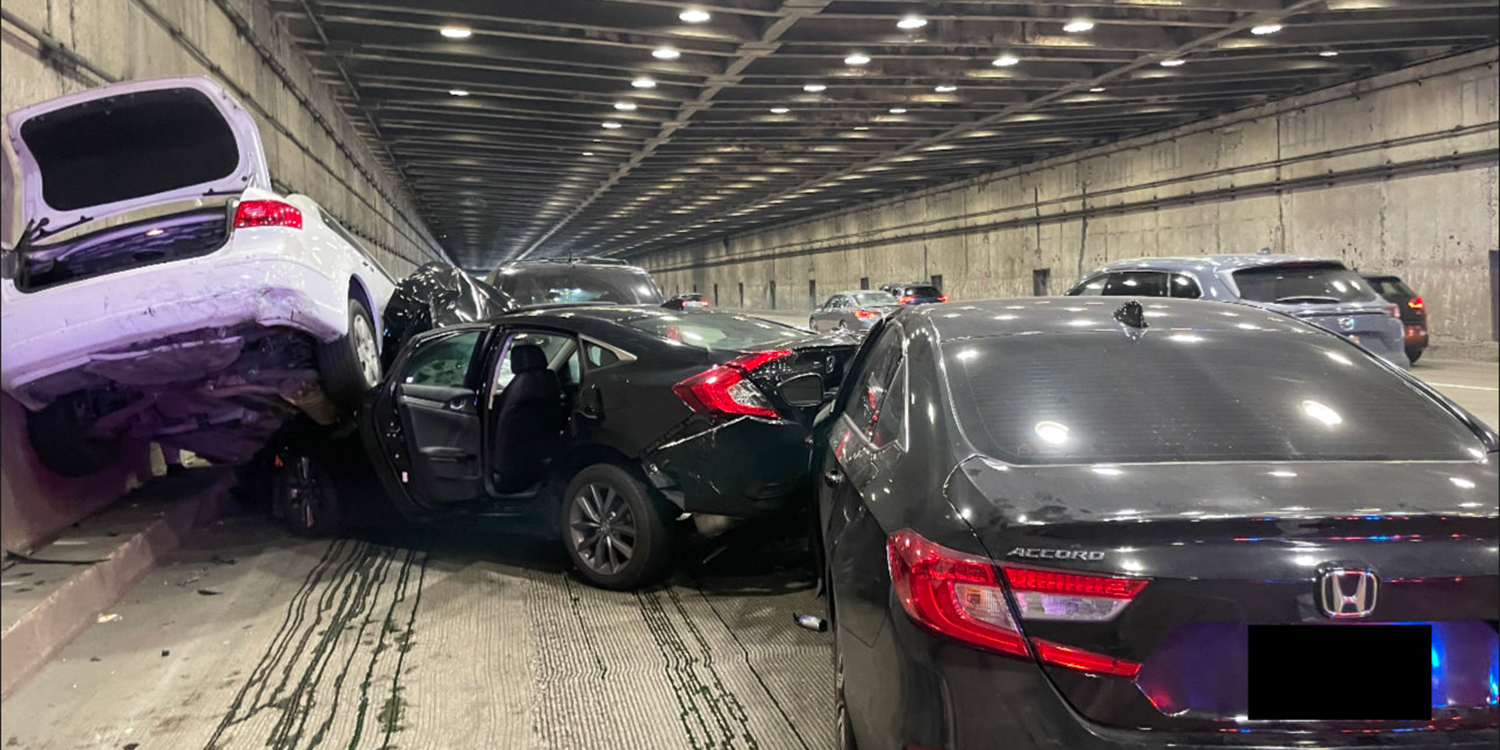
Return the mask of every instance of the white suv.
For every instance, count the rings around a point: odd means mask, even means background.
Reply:
[[[113,461],[120,438],[150,439],[221,462],[239,462],[251,456],[278,425],[300,410],[327,424],[381,377],[377,323],[395,283],[358,242],[307,196],[274,191],[256,123],[237,101],[206,76],[123,82],[20,108],[6,119],[17,162],[26,230],[15,247],[6,249],[0,283],[0,386],[28,409],[28,434],[41,462],[56,473],[74,476],[92,473]]]

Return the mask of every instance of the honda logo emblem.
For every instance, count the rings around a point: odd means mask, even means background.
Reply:
[[[1342,567],[1333,566],[1322,569],[1319,574],[1319,601],[1323,614],[1333,619],[1351,619],[1368,617],[1373,611],[1377,602],[1378,578],[1374,572],[1368,568]]]

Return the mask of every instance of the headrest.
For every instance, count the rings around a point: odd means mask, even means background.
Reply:
[[[511,368],[513,373],[518,373],[543,370],[547,368],[547,359],[543,350],[535,344],[521,344],[511,347]]]

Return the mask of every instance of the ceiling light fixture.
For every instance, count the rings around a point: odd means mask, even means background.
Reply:
[[[655,80],[648,77],[640,77],[633,80],[631,84],[633,87],[641,89],[650,89],[655,88],[657,84]]]
[[[1159,64],[1163,67],[1176,67],[1185,64],[1185,60],[1178,58],[1171,58],[1173,59],[1162,60]]]
[[[934,89],[935,92],[940,93],[948,93],[955,92],[958,88],[954,85],[937,85]]]
[[[915,14],[911,14],[900,19],[896,24],[898,28],[905,30],[913,30],[925,27],[928,23],[926,19]]]
[[[703,9],[695,8],[689,8],[682,11],[679,15],[680,20],[687,23],[703,23],[711,20],[711,14]]]
[[[440,34],[446,38],[455,39],[466,39],[471,37],[473,32],[470,28],[458,26],[445,26],[440,29]]]
[[[861,66],[867,64],[871,61],[869,57],[861,53],[853,53],[844,59],[845,64],[852,66]]]
[[[630,102],[618,102],[613,105],[615,109],[622,111],[635,111],[637,108],[637,104]]]
[[[827,87],[823,84],[807,84],[802,87],[805,92],[814,93],[825,91]]]
[[[1008,67],[1017,65],[1020,61],[1018,57],[1009,54],[1005,54],[995,59],[992,64],[997,67]]]
[[[580,154],[587,157],[590,156],[595,156],[594,152],[589,151],[585,151]]]
[[[1089,89],[1089,93],[1101,93],[1107,90],[1103,87],[1093,87]]]
[[[1329,58],[1338,56],[1340,53],[1334,50],[1325,50],[1320,52],[1317,54],[1321,57]]]
[[[675,60],[682,56],[680,52],[674,48],[668,46],[664,46],[654,49],[651,54],[655,58],[665,60]]]
[[[774,114],[787,114],[790,110],[786,107],[772,107],[769,111]]]
[[[469,96],[469,92],[467,90],[459,89],[451,89],[447,92],[452,96],[459,97],[464,97]]]
[[[1094,23],[1088,20],[1079,19],[1071,21],[1063,26],[1063,30],[1068,33],[1080,33],[1089,31],[1094,28]]]
[[[1283,27],[1279,24],[1268,24],[1258,25],[1251,28],[1251,34],[1262,36],[1274,34],[1282,30]]]
[[[619,122],[611,121],[606,121],[601,124],[606,129],[618,129],[622,127]]]
[[[907,109],[903,107],[894,107],[889,109],[889,113],[898,115],[907,113]]]

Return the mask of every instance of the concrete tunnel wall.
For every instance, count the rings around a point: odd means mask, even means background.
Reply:
[[[257,119],[277,190],[308,194],[358,236],[398,280],[421,262],[447,259],[421,220],[403,183],[372,152],[266,4],[259,0],[5,0],[0,48],[0,109],[7,113],[21,106],[113,81],[190,74],[209,74],[225,85]],[[0,413],[0,521],[6,550],[24,549],[118,497],[122,492],[151,476],[153,463],[148,445],[127,445],[117,467],[84,480],[67,480],[51,475],[31,457],[24,430],[24,410],[6,395]],[[5,241],[13,244],[24,223],[10,173],[3,202]],[[6,171],[15,169],[6,135]]]
[[[1089,270],[1109,261],[1145,256],[1257,252],[1260,248],[1340,259],[1357,270],[1400,274],[1426,299],[1433,345],[1453,355],[1495,357],[1489,254],[1500,247],[1497,135],[1497,49],[1493,47],[1235,112],[1204,121],[910,195],[837,210],[817,217],[641,257],[667,295],[694,290],[712,295],[719,307],[739,307],[738,285],[743,284],[745,308],[770,309],[770,284],[776,283],[776,310],[809,310],[809,281],[816,281],[818,302],[867,278],[870,286],[942,276],[945,290],[957,300],[1032,295],[1034,270],[1049,269],[1051,294],[1063,292]]]

